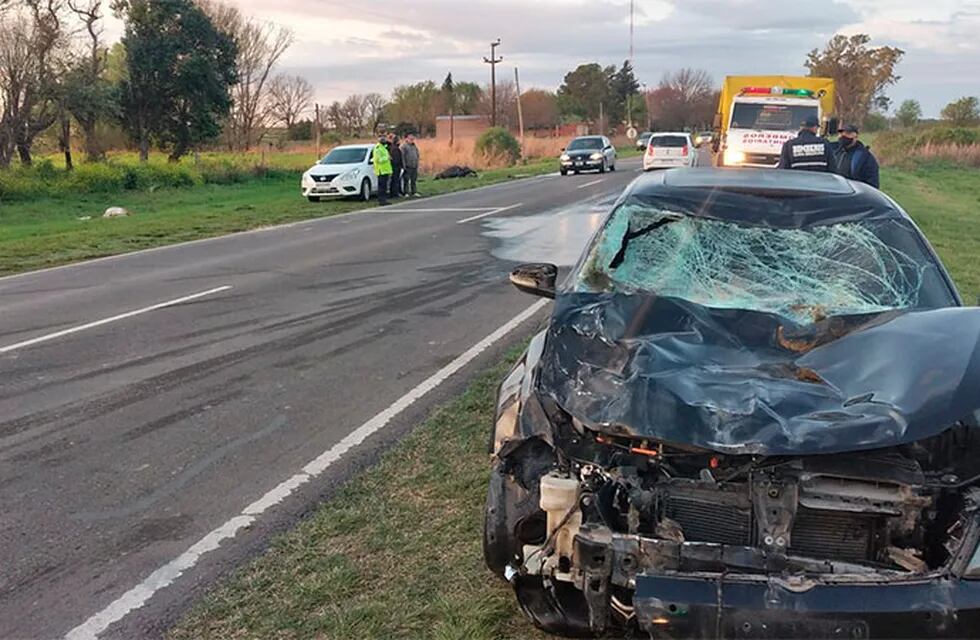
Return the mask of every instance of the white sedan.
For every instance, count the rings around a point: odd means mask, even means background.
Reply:
[[[373,193],[377,193],[377,178],[374,173],[372,161],[372,150],[375,145],[340,145],[333,149],[316,165],[303,174],[301,182],[302,194],[312,202],[318,202],[322,198],[355,197],[367,202]]]
[[[684,131],[675,133],[655,133],[650,137],[643,160],[643,169],[647,171],[659,168],[690,167],[698,167],[698,151],[690,135]]]

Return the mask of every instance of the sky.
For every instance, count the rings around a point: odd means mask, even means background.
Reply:
[[[320,103],[341,99],[352,93],[389,93],[394,86],[430,79],[440,82],[451,71],[455,79],[489,83],[489,67],[482,62],[492,40],[500,37],[498,78],[513,79],[515,65],[520,71],[522,91],[531,87],[557,89],[565,73],[581,63],[621,64],[629,54],[629,0],[300,0],[225,0],[263,21],[284,25],[295,31],[296,42],[282,60],[281,71],[303,75],[314,84]],[[874,45],[894,45],[907,51],[898,69],[901,80],[887,92],[896,106],[906,98],[918,99],[926,116],[938,116],[941,107],[960,96],[980,94],[980,0],[635,0],[634,60],[637,78],[654,87],[665,72],[685,67],[705,68],[719,82],[724,75],[767,74],[801,75],[807,52],[823,46],[835,34],[868,33]]]

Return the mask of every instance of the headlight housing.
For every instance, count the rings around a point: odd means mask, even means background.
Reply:
[[[340,178],[343,181],[355,180],[358,177],[360,169],[359,168],[355,168],[341,175]]]
[[[560,156],[560,160],[565,161],[566,161],[570,160],[570,156],[567,154],[563,154]]]
[[[736,165],[744,163],[746,159],[745,153],[737,150],[726,149],[724,153],[724,165]]]
[[[600,160],[603,158],[603,154],[598,152],[591,154],[590,158],[593,160]]]

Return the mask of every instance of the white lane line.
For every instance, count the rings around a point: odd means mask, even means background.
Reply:
[[[175,559],[151,573],[148,577],[80,625],[66,634],[65,640],[93,640],[115,623],[148,602],[155,593],[173,583],[182,573],[195,566],[203,554],[218,548],[223,541],[235,537],[238,531],[253,524],[263,513],[283,501],[299,487],[316,478],[346,453],[380,430],[396,416],[463,368],[483,352],[540,311],[549,303],[545,299],[535,303],[503,325],[345,437],[339,442],[306,465],[302,470],[283,482],[249,505],[240,513],[212,531]]]
[[[600,183],[603,182],[603,179],[598,179],[578,186],[577,185],[576,189],[583,189]]]
[[[494,207],[479,207],[457,208],[405,208],[393,209],[389,207],[380,207],[370,210],[373,213],[424,213],[447,212],[456,212],[460,213],[473,212],[483,212],[491,209]]]
[[[144,308],[131,311],[107,318],[79,325],[53,333],[5,346],[0,347],[0,354],[6,353],[28,347],[87,330],[164,308],[177,305],[231,289],[230,285],[226,285],[213,289],[152,305]]]
[[[519,203],[495,209],[457,221],[457,224],[462,224],[480,219],[489,216],[508,211],[523,206],[523,203]]]

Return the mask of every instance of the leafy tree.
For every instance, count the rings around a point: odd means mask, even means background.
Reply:
[[[209,17],[190,0],[116,0],[114,7],[125,20],[124,44],[127,56],[127,76],[121,87],[121,95],[124,127],[139,144],[141,161],[147,161],[151,137],[170,150],[169,161],[176,162],[193,147],[217,138],[221,132],[221,122],[229,115],[232,105],[230,87],[236,83],[236,46],[231,37],[216,28]]]
[[[967,96],[959,99],[946,105],[941,112],[942,118],[948,121],[955,126],[972,126],[980,122],[980,102],[977,97],[971,96]]]
[[[98,125],[118,115],[117,95],[107,75],[108,54],[102,38],[103,29],[102,24],[103,17],[101,0],[68,0],[68,6],[83,23],[88,41],[87,51],[69,70],[62,83],[65,111],[72,115],[82,129],[87,160],[91,162],[104,160],[106,151],[99,137]],[[66,134],[66,155],[71,153]]]
[[[621,68],[610,77],[610,91],[612,100],[609,109],[610,119],[614,122],[626,122],[631,116],[636,122],[637,107],[642,101],[636,98],[641,84],[636,79],[631,63],[627,60],[623,64]]]
[[[450,114],[455,114],[455,86],[451,72],[449,72],[446,77],[442,85],[440,92],[440,98],[442,102],[442,109]]]
[[[521,95],[521,103],[526,128],[531,130],[536,129],[550,129],[559,123],[558,101],[555,94],[544,90],[536,89],[530,89]]]
[[[862,122],[875,103],[883,99],[885,89],[894,84],[901,78],[895,74],[895,68],[905,52],[900,49],[886,46],[869,47],[870,37],[864,33],[850,36],[835,35],[822,51],[815,49],[810,52],[805,63],[811,76],[834,78],[836,86],[837,115],[843,122]]]
[[[610,108],[611,91],[610,82],[611,78],[616,72],[614,67],[603,68],[597,63],[582,64],[574,70],[566,74],[557,94],[560,111],[562,115],[574,118],[594,121],[598,119],[601,110]]]
[[[903,127],[907,128],[915,126],[921,118],[922,112],[919,102],[915,100],[909,99],[902,102],[896,112],[895,116],[898,123]]]
[[[439,104],[440,89],[432,80],[414,84],[398,86],[394,90],[392,100],[387,109],[387,115],[393,122],[406,123],[411,123],[417,132],[433,131],[435,127],[435,120]]]
[[[483,98],[483,90],[477,83],[469,82],[454,82],[454,90],[456,113],[460,115],[471,115],[476,113],[478,106]]]

